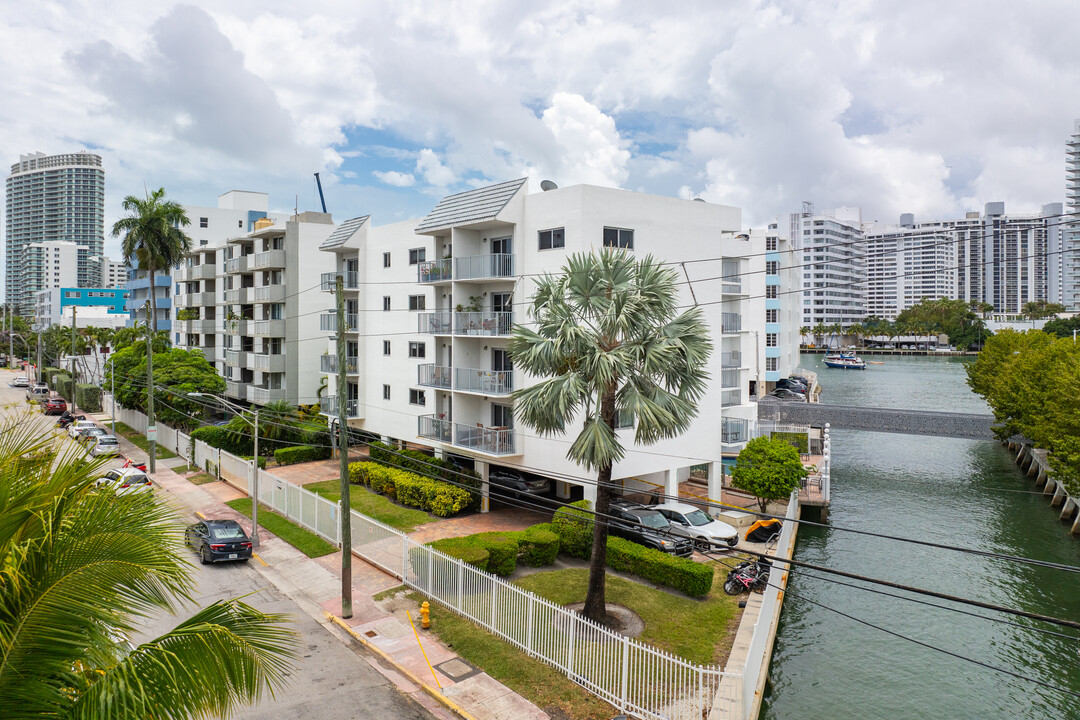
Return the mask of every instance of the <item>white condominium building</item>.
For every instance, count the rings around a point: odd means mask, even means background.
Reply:
[[[112,289],[120,289],[125,287],[128,279],[128,268],[126,263],[122,261],[114,261],[107,257],[101,258],[100,273],[100,287]]]
[[[1062,233],[1059,253],[1048,258],[1048,263],[1051,269],[1051,301],[1063,303],[1069,311],[1080,311],[1080,119],[1074,121],[1073,131],[1066,144],[1066,197],[1065,210],[1068,214]],[[1055,279],[1058,284],[1059,294],[1055,295],[1053,291]]]
[[[820,324],[846,327],[863,320],[866,315],[866,285],[865,246],[861,223],[861,212],[860,208],[844,207],[815,214],[811,203],[805,203],[802,212],[789,214],[778,220],[779,227],[786,229],[801,267],[802,307],[801,317],[803,326],[812,328]]]
[[[868,316],[894,321],[900,312],[915,305],[924,298],[956,298],[957,278],[957,243],[950,229],[939,223],[915,224],[914,214],[902,214],[898,225],[891,226],[874,223],[864,224],[866,276],[866,311]]]
[[[485,479],[490,466],[535,469],[566,479],[556,487],[560,498],[594,496],[593,476],[565,457],[581,425],[567,428],[566,435],[544,439],[515,420],[511,391],[534,380],[515,369],[506,348],[514,324],[522,321],[540,273],[558,273],[571,254],[613,246],[641,255],[651,254],[674,266],[681,276],[680,305],[703,307],[715,347],[710,368],[711,386],[701,402],[699,419],[680,437],[651,446],[633,447],[631,417],[621,418],[627,453],[612,475],[630,491],[664,486],[671,493],[693,465],[709,464],[710,487],[719,482],[723,460],[731,461],[756,427],[756,407],[749,394],[764,392],[765,374],[785,372],[798,361],[777,358],[785,313],[780,295],[766,296],[781,276],[766,265],[765,233],[742,234],[738,208],[583,185],[529,194],[527,180],[516,180],[444,197],[424,219],[375,227],[368,216],[343,222],[322,245],[333,266],[323,281],[325,314],[320,328],[328,334],[337,332],[333,288],[338,274],[343,278],[346,321],[345,398],[338,398],[335,342],[328,343],[321,367],[329,376],[324,412],[336,417],[339,402],[344,402],[349,423],[384,437],[418,444],[471,461]],[[797,343],[785,338],[786,350],[797,353]]]
[[[22,251],[22,282],[25,286],[35,288],[34,295],[36,304],[36,294],[42,290],[54,287],[78,287],[78,264],[79,252],[78,245],[73,242],[61,241],[48,241],[26,244]],[[12,303],[17,302],[13,296]]]

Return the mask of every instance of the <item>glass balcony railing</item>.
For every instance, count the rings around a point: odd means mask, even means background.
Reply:
[[[734,389],[732,390],[723,390],[721,394],[721,401],[722,407],[736,406],[741,404],[741,389]]]
[[[741,351],[732,351],[730,352],[721,353],[721,365],[725,368],[737,368],[742,367]]]
[[[739,379],[740,372],[738,368],[721,368],[721,388],[738,388],[740,384]]]
[[[479,393],[490,396],[501,395],[507,395],[513,391],[513,371],[497,371],[472,368],[454,368],[454,390]]]
[[[350,290],[358,289],[359,285],[359,273],[355,271],[346,271],[344,272],[334,272],[321,274],[321,289],[325,292],[333,292],[336,287],[336,280],[338,276],[343,276],[343,289]]]
[[[320,315],[320,330],[327,332],[337,332],[338,327],[337,320],[337,313],[334,311]],[[358,313],[346,313],[346,332],[356,332],[358,329]]]
[[[452,260],[448,258],[437,260],[418,263],[418,282],[423,283],[429,283],[447,281],[452,280]]]
[[[338,413],[338,396],[328,396],[321,401],[320,408],[320,413],[326,415],[337,417]],[[348,399],[345,404],[346,418],[354,418],[359,417],[358,412],[359,402],[355,399]]]
[[[431,364],[423,364],[418,366],[418,385],[427,387],[444,388],[450,388],[452,372],[450,367]]]
[[[433,415],[418,416],[418,436],[436,440],[440,442],[492,455],[515,455],[515,440],[512,428],[456,423]]]
[[[732,334],[741,332],[741,314],[737,313],[722,313],[721,317],[722,333],[727,334]]]
[[[323,354],[320,359],[321,363],[321,372],[337,374],[337,355]],[[346,374],[356,374],[358,371],[358,356],[346,356],[345,362]]]

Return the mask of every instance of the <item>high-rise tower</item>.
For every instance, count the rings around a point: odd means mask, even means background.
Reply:
[[[1080,310],[1080,119],[1074,121],[1073,131],[1066,144],[1066,205],[1060,257],[1060,277],[1061,297],[1060,302],[1072,311]]]

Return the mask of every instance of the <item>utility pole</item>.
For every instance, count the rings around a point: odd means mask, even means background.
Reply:
[[[41,327],[38,323],[37,340],[37,360],[35,381],[40,383],[41,373]]]
[[[111,421],[112,429],[112,435],[116,438],[116,410],[115,387],[115,364],[113,363],[110,369],[110,392],[112,399]],[[113,360],[110,357],[110,362]]]
[[[259,435],[259,411],[257,405],[254,409],[254,445],[252,493],[252,533],[251,538],[253,548],[258,549],[259,545],[258,529],[259,479],[259,455],[258,451]]]
[[[71,397],[70,401],[72,406],[72,411],[76,410],[75,399],[76,371],[76,359],[75,361],[77,327],[76,328],[77,318],[77,306],[73,305],[72,310],[71,345],[70,351],[71,353]]]
[[[152,474],[156,473],[156,429],[154,413],[153,382],[153,334],[155,330],[151,317],[150,299],[146,302],[147,336],[146,340],[147,346],[147,438],[149,442],[149,472]],[[152,285],[149,292],[154,293]]]
[[[341,506],[340,511],[342,554],[342,618],[352,618],[351,555],[351,517],[348,460],[347,416],[346,347],[345,337],[346,325],[344,290],[344,273],[339,271],[335,283],[337,328],[336,348],[337,352],[337,408],[339,440]]]

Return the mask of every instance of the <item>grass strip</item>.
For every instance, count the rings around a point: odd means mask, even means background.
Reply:
[[[394,596],[401,592],[408,590],[408,587],[404,585],[400,585],[377,593],[371,597],[375,601],[380,601]]]
[[[117,422],[116,425],[117,432],[135,445],[140,449],[148,454],[150,443],[141,433],[123,423]],[[156,459],[163,460],[177,457],[175,454],[158,444],[156,447]]]
[[[368,516],[406,533],[411,532],[418,526],[440,519],[421,510],[399,506],[387,498],[359,485],[350,485],[350,499],[351,509]],[[329,480],[305,485],[305,488],[336,503],[340,498],[340,480]]]
[[[259,517],[259,522],[262,527],[295,547],[309,557],[314,558],[337,552],[337,547],[315,534],[303,528],[264,505]],[[251,518],[252,502],[250,498],[241,498],[226,502],[229,507]]]
[[[217,481],[217,478],[207,473],[199,473],[186,478],[190,482],[197,485],[207,484],[208,483]]]

